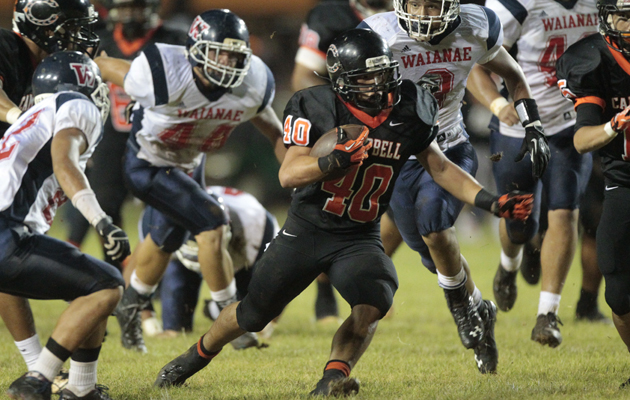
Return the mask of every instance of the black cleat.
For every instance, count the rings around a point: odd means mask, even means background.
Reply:
[[[484,337],[480,344],[474,348],[475,358],[476,363],[479,370],[482,374],[491,373],[496,373],[498,362],[498,351],[494,335],[494,329],[496,320],[497,310],[496,306],[491,300],[483,300],[478,311],[484,323]]]
[[[315,389],[309,393],[312,396],[322,396],[343,397],[355,395],[359,392],[360,383],[356,378],[350,377],[345,377],[343,378],[322,378],[317,384]]]
[[[142,353],[147,353],[147,349],[142,334],[141,310],[146,307],[146,303],[150,302],[150,296],[141,295],[130,285],[125,291],[122,298],[115,311],[115,314],[121,329],[121,342],[124,348],[135,350]]]
[[[94,390],[91,391],[84,396],[80,397],[77,396],[67,388],[61,391],[60,395],[59,400],[112,400],[108,393],[109,388],[106,386],[97,384]]]
[[[52,383],[45,378],[42,374],[34,371],[29,371],[13,382],[9,387],[6,393],[9,398],[16,400],[51,400],[51,389]]]
[[[523,277],[528,284],[532,285],[536,285],[540,280],[541,272],[540,249],[535,248],[528,240],[524,246],[522,262],[520,268]]]
[[[472,297],[468,293],[466,287],[463,285],[456,289],[444,289],[446,299],[448,307],[452,314],[457,327],[460,339],[465,348],[469,349],[477,347],[481,342],[484,336],[484,324],[475,306],[474,306]]]
[[[513,308],[515,302],[517,297],[517,293],[516,278],[519,271],[506,271],[500,263],[493,282],[493,291],[497,307],[502,311],[506,312]]]
[[[606,325],[612,325],[613,323],[611,319],[602,314],[597,307],[594,311],[580,312],[576,310],[576,320],[579,321],[594,323],[600,323]]]
[[[200,356],[197,349],[198,344],[196,343],[187,350],[187,351],[170,362],[161,369],[154,384],[155,387],[163,388],[183,385],[187,379],[202,369],[209,364],[210,360]]]
[[[597,301],[598,295],[597,291],[594,293],[581,289],[580,297],[576,306],[576,320],[595,323],[612,324],[612,320],[603,315],[599,310]]]
[[[562,336],[558,327],[558,324],[563,325],[559,318],[552,312],[548,312],[550,313],[538,315],[536,324],[532,331],[531,340],[538,342],[542,345],[548,345],[552,348],[559,346],[562,342]]]

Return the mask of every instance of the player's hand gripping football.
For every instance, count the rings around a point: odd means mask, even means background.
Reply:
[[[526,135],[523,141],[519,152],[515,159],[515,163],[521,161],[526,153],[529,152],[532,164],[532,170],[534,178],[540,178],[546,169],[551,155],[547,140],[542,125],[536,125],[530,124],[525,128],[526,132]]]
[[[533,206],[533,194],[519,191],[512,191],[501,196],[492,207],[492,212],[499,217],[521,221],[525,221],[531,214]]]
[[[372,142],[365,143],[369,132],[368,128],[364,127],[360,135],[355,139],[349,139],[342,127],[337,127],[337,143],[332,152],[326,157],[326,161],[323,168],[321,168],[324,173],[329,173],[334,170],[344,170],[354,165],[361,165],[364,160],[368,157],[368,151],[372,146]],[[320,162],[320,167],[323,165]]]
[[[611,120],[611,126],[613,130],[619,134],[624,134],[629,127],[630,129],[630,105],[622,111],[616,114]]]
[[[125,232],[120,228],[112,223],[111,217],[105,216],[94,226],[97,232],[104,240],[104,245],[107,255],[111,257],[114,260],[123,261],[130,253],[130,247],[129,240]]]

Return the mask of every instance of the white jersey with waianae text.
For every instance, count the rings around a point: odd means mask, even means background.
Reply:
[[[186,171],[190,171],[200,164],[203,153],[207,153],[222,147],[235,127],[255,116],[274,100],[275,86],[273,76],[267,66],[257,56],[252,56],[250,68],[243,82],[240,86],[228,90],[216,100],[210,100],[218,91],[203,94],[195,83],[191,66],[188,60],[185,47],[165,44],[148,45],[139,56],[133,61],[124,83],[125,92],[135,99],[141,109],[134,111],[134,119],[141,116],[141,121],[134,121],[133,131],[140,148],[138,158],[145,160],[156,166],[166,166],[179,167]]]
[[[26,225],[34,233],[44,234],[49,230],[58,206],[68,200],[53,173],[51,150],[52,139],[61,130],[75,128],[83,132],[89,147],[79,158],[80,169],[85,169],[86,164],[101,138],[102,128],[101,114],[96,106],[84,95],[73,92],[62,92],[51,96],[31,108],[7,130],[0,142],[0,217],[13,223]]]
[[[516,59],[522,68],[532,92],[532,96],[536,101],[543,126],[547,137],[574,125],[576,116],[571,102],[564,99],[557,87],[556,62],[568,47],[580,39],[598,31],[598,13],[595,0],[560,1],[550,0],[487,0],[486,6],[496,12],[502,23],[504,31],[504,45],[509,48],[517,46]],[[521,138],[525,136],[525,130],[518,124],[511,127],[501,123],[499,128],[501,133],[507,136]]]
[[[413,39],[399,26],[398,19],[394,12],[377,14],[364,20],[358,27],[366,27],[380,34],[388,43],[399,66],[402,78],[417,82],[423,77],[430,77],[441,85],[433,95],[438,101],[440,130],[437,138],[439,146],[443,151],[468,139],[463,129],[463,118],[461,112],[461,103],[463,99],[468,76],[475,63],[483,64],[493,59],[502,45],[502,29],[497,17],[491,10],[475,5],[462,5],[459,19],[453,23],[455,27],[440,37],[433,38],[431,42],[419,42]]]

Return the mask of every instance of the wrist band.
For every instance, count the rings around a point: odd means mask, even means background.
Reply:
[[[22,110],[17,107],[12,107],[6,114],[6,122],[10,124],[14,124],[19,118],[22,113]]]
[[[610,121],[604,125],[604,130],[607,135],[612,138],[613,138],[619,133],[613,129]]]
[[[493,212],[492,208],[494,204],[499,198],[499,196],[494,195],[488,191],[482,188],[477,194],[474,200],[474,206],[480,208],[489,212]]]
[[[499,97],[492,101],[490,105],[490,109],[493,114],[498,117],[498,116],[502,109],[509,105],[510,103],[503,97]]]
[[[529,124],[540,120],[537,105],[534,99],[525,98],[519,100],[514,103],[520,121],[523,127],[527,127]]]
[[[92,189],[88,188],[79,191],[75,193],[71,200],[74,207],[81,212],[81,213],[92,226],[95,226],[104,217],[106,217],[106,213],[102,209],[96,198],[96,197]]]

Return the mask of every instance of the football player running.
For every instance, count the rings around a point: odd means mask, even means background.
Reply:
[[[392,0],[331,0],[327,1],[321,1],[308,13],[306,22],[302,24],[299,40],[299,48],[295,57],[295,64],[292,76],[292,87],[295,92],[309,87],[326,83],[323,77],[327,76],[326,63],[326,51],[333,40],[340,34],[356,27],[363,19],[380,12],[390,11],[392,7]],[[315,316],[317,321],[325,323],[331,321],[336,324],[339,320],[338,307],[332,286],[326,275],[319,275],[317,279],[317,292],[315,304]],[[389,236],[383,240],[386,253],[391,248],[393,253],[400,243],[399,236],[394,229],[396,236],[391,239],[396,244],[388,244]]]
[[[27,111],[14,123],[0,142],[0,173],[7,179],[0,180],[0,291],[18,296],[41,299],[59,299],[71,301],[37,360],[27,373],[12,383],[7,392],[11,399],[50,399],[52,382],[66,360],[71,357],[69,384],[61,391],[61,399],[110,399],[103,386],[96,386],[97,362],[108,318],[121,298],[124,281],[120,272],[110,265],[80,252],[71,244],[46,236],[57,208],[69,198],[104,240],[112,258],[121,259],[129,255],[129,242],[127,236],[100,207],[83,171],[101,137],[103,119],[107,117],[109,102],[106,85],[102,83],[97,65],[85,55],[78,52],[57,52],[42,61],[34,72],[32,89],[36,105]]]
[[[286,223],[259,261],[244,299],[225,308],[207,333],[187,351],[166,365],[159,373],[155,384],[160,387],[179,386],[209,363],[227,343],[246,332],[261,330],[275,317],[321,273],[326,273],[335,287],[352,308],[351,313],[335,334],[323,376],[310,395],[339,396],[359,392],[359,381],[348,376],[371,342],[379,320],[387,314],[398,286],[397,276],[391,259],[384,254],[380,239],[379,220],[387,208],[396,177],[411,154],[443,185],[461,200],[497,214],[525,220],[531,210],[531,195],[512,193],[499,198],[486,191],[467,173],[448,160],[434,141],[437,134],[437,103],[427,90],[408,80],[400,80],[396,62],[386,41],[372,30],[356,29],[344,33],[334,40],[327,52],[327,67],[332,84],[313,87],[297,92],[288,103],[284,115],[284,141],[289,149],[278,174],[282,186],[296,188]],[[366,126],[359,138],[351,139],[339,132],[337,144],[330,154],[320,157],[310,156],[311,148],[324,133],[345,124],[362,124]],[[329,173],[346,173],[341,178],[326,180]]]
[[[500,22],[493,11],[476,5],[460,5],[458,0],[394,0],[394,12],[379,14],[366,19],[358,26],[369,28],[381,34],[391,46],[394,56],[401,66],[401,76],[431,88],[439,106],[440,132],[437,136],[437,143],[447,158],[472,175],[476,173],[478,161],[463,124],[463,119],[460,109],[468,76],[475,63],[483,64],[504,78],[511,94],[529,113],[523,116],[523,122],[540,124],[535,113],[535,104],[521,69],[511,56],[501,47],[503,35]],[[481,293],[472,280],[467,262],[461,253],[453,225],[463,206],[463,202],[439,186],[421,164],[410,159],[403,168],[393,193],[391,204],[396,224],[406,243],[421,255],[423,264],[432,272],[437,272],[439,286],[444,289],[447,304],[455,320],[461,341],[466,348],[473,348],[478,369],[482,373],[495,373],[498,361],[498,352],[494,336],[496,307],[492,301],[482,299]],[[540,147],[524,141],[523,153],[529,150],[535,160],[534,167],[541,173],[546,166],[549,156],[541,128],[536,128],[536,138],[542,138]]]
[[[596,236],[598,264],[605,280],[605,298],[613,313],[613,320],[618,332],[626,346],[630,349],[630,266],[627,261],[630,256],[630,209],[628,205],[630,198],[630,164],[628,160],[628,135],[630,131],[630,103],[628,95],[630,91],[630,1],[601,0],[597,2],[599,21],[599,34],[589,36],[570,46],[557,62],[558,85],[564,96],[573,101],[577,115],[573,143],[580,154],[596,150],[601,158],[605,182],[603,209]],[[620,386],[621,388],[630,387],[630,379]]]
[[[548,228],[542,242],[540,257],[542,281],[536,322],[530,339],[554,348],[561,344],[562,338],[558,325],[558,312],[562,290],[575,253],[578,234],[578,208],[592,169],[591,154],[578,154],[573,145],[575,115],[570,102],[562,101],[561,94],[556,88],[555,62],[567,47],[581,38],[596,33],[597,9],[591,0],[566,1],[542,0],[534,2],[521,0],[489,0],[485,5],[496,12],[504,28],[504,46],[508,51],[515,45],[518,50],[516,58],[523,69],[540,109],[540,115],[553,156],[544,175],[531,173],[530,160],[514,163],[515,157],[520,157],[523,139],[530,140],[532,130],[519,125],[518,109],[499,93],[491,78],[489,71],[480,66],[473,68],[468,86],[472,94],[497,115],[491,123],[490,145],[492,154],[502,153],[502,159],[492,165],[499,194],[516,189],[537,193],[533,216],[523,223],[503,220],[500,225],[501,258],[493,285],[495,299],[500,310],[509,311],[514,305],[517,295],[516,277],[523,258],[523,246],[539,231],[540,193],[544,190],[546,196]],[[566,25],[557,21],[567,21]]]
[[[190,28],[186,46],[155,44],[146,47],[133,62],[102,56],[96,59],[106,80],[125,88],[125,92],[137,101],[133,116],[134,121],[125,156],[124,171],[125,183],[133,195],[155,209],[147,236],[137,247],[129,267],[134,270],[130,283],[116,312],[121,327],[123,347],[143,352],[147,352],[143,337],[139,312],[150,299],[165,271],[171,256],[184,242],[189,231],[199,244],[200,268],[214,298],[222,308],[237,300],[231,259],[226,247],[228,216],[219,202],[205,191],[204,177],[204,154],[222,147],[235,127],[248,120],[274,144],[277,158],[281,161],[286,151],[282,143],[282,126],[271,106],[275,90],[274,77],[264,62],[252,54],[249,43],[249,34],[244,21],[228,10],[209,10],[196,17]],[[235,348],[258,346],[255,333],[247,333],[234,344]]]
[[[97,15],[88,0],[59,0],[53,3],[30,0],[18,0],[15,5],[13,20],[13,32],[0,28],[0,139],[11,125],[17,121],[21,114],[33,106],[33,97],[31,87],[33,72],[38,63],[53,52],[67,49],[81,51],[92,55],[98,47],[99,41],[92,29],[97,20]],[[26,299],[0,293],[0,316],[11,334],[28,368],[32,368],[42,349],[29,303]],[[55,390],[67,383],[67,374],[56,382]]]

